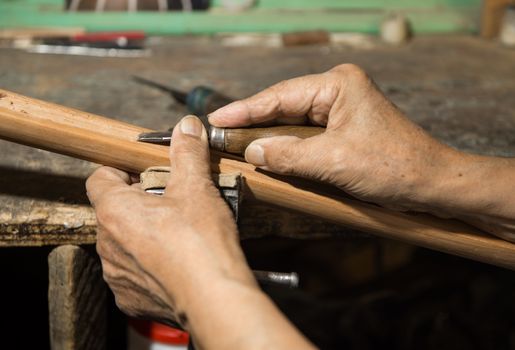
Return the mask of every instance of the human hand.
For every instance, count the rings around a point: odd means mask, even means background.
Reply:
[[[105,279],[114,293],[117,304],[121,310],[132,316],[147,317],[167,322],[178,321],[187,327],[187,313],[195,302],[195,297],[228,280],[255,288],[255,282],[243,256],[237,236],[237,230],[232,214],[211,181],[207,133],[197,118],[189,116],[184,118],[174,130],[170,149],[171,175],[163,197],[145,193],[137,184],[131,184],[130,176],[122,171],[107,167],[99,168],[86,182],[88,196],[95,209],[98,223],[97,240],[97,251],[101,259]]]
[[[457,155],[455,151],[432,138],[403,115],[379,90],[373,82],[360,68],[353,65],[340,65],[323,74],[310,75],[281,82],[249,98],[235,102],[216,111],[209,116],[210,124],[219,127],[240,127],[264,123],[294,123],[305,122],[307,118],[313,124],[328,127],[323,134],[303,140],[292,136],[280,136],[256,140],[248,146],[245,155],[247,161],[263,169],[277,173],[300,176],[330,183],[360,199],[377,203],[386,207],[402,210],[421,209],[430,194],[423,191],[434,189],[434,184],[444,175],[447,165]]]

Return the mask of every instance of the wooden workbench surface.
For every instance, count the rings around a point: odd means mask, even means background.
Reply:
[[[184,108],[174,103],[167,95],[132,82],[130,76],[136,74],[181,88],[187,89],[199,84],[213,86],[232,96],[245,97],[279,80],[305,74],[320,72],[340,63],[349,62],[359,64],[369,72],[386,94],[415,121],[440,140],[465,151],[502,156],[515,156],[515,51],[502,48],[496,44],[469,37],[422,37],[401,48],[387,47],[377,43],[362,46],[312,47],[283,49],[254,47],[240,48],[224,48],[217,40],[206,38],[182,38],[154,40],[152,57],[127,59],[38,55],[0,48],[0,87],[34,97],[156,129],[164,129],[173,124],[185,114]],[[33,245],[71,243],[92,243],[95,239],[95,218],[85,196],[84,179],[95,168],[93,164],[6,142],[0,141],[0,246]],[[242,214],[241,231],[244,237],[277,233],[306,236],[345,233],[339,228],[268,208],[259,207]]]

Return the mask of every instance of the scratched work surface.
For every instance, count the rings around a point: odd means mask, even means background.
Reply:
[[[460,37],[422,37],[401,48],[388,47],[373,41],[329,47],[317,46],[285,49],[257,47],[224,48],[218,40],[206,37],[155,39],[151,45],[153,53],[150,57],[130,59],[73,57],[31,54],[9,49],[0,49],[0,87],[27,95],[156,129],[165,129],[185,114],[185,110],[162,93],[132,82],[129,76],[137,74],[185,89],[201,84],[213,86],[232,96],[244,97],[280,80],[304,74],[322,72],[339,63],[352,62],[363,66],[390,98],[435,137],[462,150],[492,155],[515,156],[515,51],[502,48],[495,43],[464,36]],[[0,245],[38,245],[70,242],[85,243],[94,242],[95,220],[84,193],[84,179],[96,166],[89,163],[6,142],[0,140]],[[341,232],[338,228],[288,214],[277,214],[276,210],[260,208],[242,218],[242,234],[247,236],[280,233],[287,235],[320,235]]]

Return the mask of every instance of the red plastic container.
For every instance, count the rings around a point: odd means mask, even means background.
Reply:
[[[187,350],[189,339],[189,335],[188,333],[159,323],[150,321],[134,319],[130,318],[128,322],[128,350]]]

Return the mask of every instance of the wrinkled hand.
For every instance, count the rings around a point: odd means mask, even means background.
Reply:
[[[100,168],[86,181],[88,196],[95,209],[98,223],[97,250],[100,255],[105,279],[115,295],[117,304],[128,315],[148,317],[166,322],[179,321],[186,324],[184,309],[188,303],[193,302],[189,298],[208,288],[215,288],[217,284],[230,279],[249,285],[255,284],[239,245],[236,226],[232,214],[211,181],[207,133],[197,118],[191,116],[184,118],[174,130],[172,145],[170,149],[171,167],[171,176],[164,195],[160,197],[143,192],[137,184],[132,184],[129,175],[116,169],[105,167]]]
[[[247,161],[272,172],[299,176],[327,182],[337,186],[355,197],[397,209],[414,209],[426,196],[421,195],[428,183],[438,178],[454,151],[429,136],[419,127],[407,119],[378,89],[371,79],[359,68],[353,65],[341,65],[325,73],[306,76],[281,82],[249,98],[235,102],[212,113],[209,117],[210,124],[220,127],[240,127],[263,123],[298,123],[307,117],[312,124],[328,126],[323,134],[303,140],[292,136],[280,136],[256,140],[248,146],[245,155]]]

